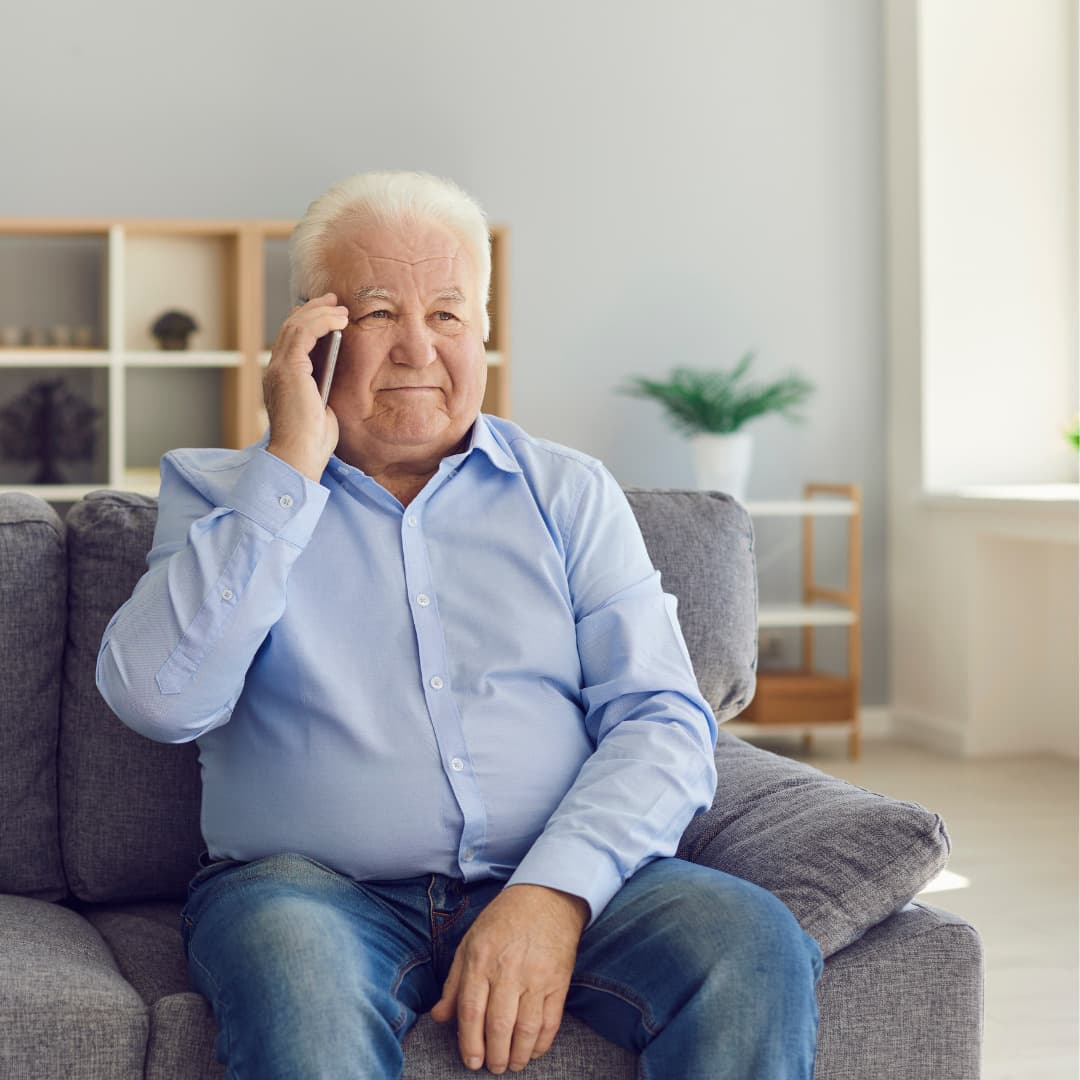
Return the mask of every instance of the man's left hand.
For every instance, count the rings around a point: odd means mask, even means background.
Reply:
[[[589,905],[580,897],[537,885],[508,885],[483,911],[459,944],[440,999],[431,1011],[432,1018],[442,1023],[457,1015],[459,1046],[466,1067],[478,1070],[485,1061],[490,1072],[519,1071],[548,1050],[558,1030],[581,935],[589,916]]]

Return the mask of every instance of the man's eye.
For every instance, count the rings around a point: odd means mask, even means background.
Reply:
[[[440,311],[435,314],[438,316],[447,316],[447,319],[456,319],[456,316],[451,313],[444,311]],[[440,319],[440,321],[448,321],[445,319]]]
[[[369,313],[366,317],[372,317],[382,315],[389,316],[390,312],[384,309],[382,309]]]

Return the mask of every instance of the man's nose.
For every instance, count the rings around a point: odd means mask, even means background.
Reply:
[[[391,348],[391,360],[396,363],[419,367],[424,367],[436,358],[436,354],[432,331],[420,320],[404,319],[399,322],[394,342]]]

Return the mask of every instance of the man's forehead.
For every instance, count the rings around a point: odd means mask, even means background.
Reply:
[[[363,252],[369,260],[380,262],[388,262],[411,266],[421,266],[428,263],[446,262],[453,264],[458,256],[458,251],[448,255],[435,255],[425,256],[415,260],[410,260],[383,255],[376,255],[369,252]]]

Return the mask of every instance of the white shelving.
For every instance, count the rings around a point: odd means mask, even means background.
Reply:
[[[857,485],[806,484],[802,500],[757,501],[744,504],[753,518],[780,517],[801,517],[803,530],[802,603],[759,605],[758,629],[802,628],[802,666],[795,671],[758,671],[756,698],[740,717],[725,724],[725,729],[743,738],[767,735],[801,735],[806,749],[818,734],[844,734],[848,737],[849,757],[858,758],[860,747],[859,700],[861,681],[860,623],[861,619],[861,492]],[[814,581],[814,520],[829,517],[848,517],[848,581],[846,589],[824,587]],[[813,631],[825,627],[846,627],[848,634],[848,672],[844,677],[814,671]]]
[[[785,604],[783,605],[761,605],[759,609],[758,628],[787,628],[805,626],[852,626],[857,620],[857,613],[846,607],[808,604]]]
[[[269,358],[268,337],[287,312],[287,243],[294,221],[251,221],[0,219],[0,267],[11,286],[0,293],[0,325],[51,331],[59,341],[59,323],[92,327],[94,348],[0,347],[0,407],[37,381],[71,372],[69,387],[101,412],[93,462],[59,463],[63,475],[93,477],[93,482],[38,484],[19,482],[18,477],[34,472],[36,465],[1,461],[0,491],[21,490],[55,502],[71,502],[94,490],[109,488],[157,494],[160,454],[176,446],[246,446],[264,434],[266,420],[261,391],[263,369]],[[488,386],[483,410],[506,417],[509,413],[508,229],[493,225]],[[161,350],[151,330],[158,317],[172,308],[191,314],[197,325],[185,350]]]
[[[778,516],[782,517],[801,516],[849,516],[856,512],[857,506],[852,500],[844,499],[816,500],[805,500],[773,501],[752,501],[744,504],[753,517]]]

